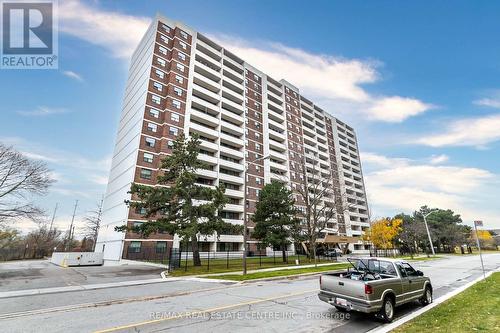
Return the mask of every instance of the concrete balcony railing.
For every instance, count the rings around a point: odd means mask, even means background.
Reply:
[[[202,153],[198,154],[198,160],[199,160],[207,164],[212,165],[217,165],[218,163],[218,158],[204,154],[200,154]]]
[[[238,159],[242,159],[244,155],[243,151],[237,150],[227,147],[221,145],[220,148],[219,147],[221,153],[224,153],[229,156]]]
[[[227,211],[237,212],[242,213],[244,209],[243,205],[233,204],[227,204],[224,206],[224,210]]]
[[[190,110],[191,119],[193,119],[203,123],[211,126],[212,127],[217,127],[219,124],[219,119],[215,116],[193,109]]]
[[[232,183],[239,184],[243,184],[244,182],[244,180],[242,176],[235,176],[219,172],[219,179],[222,181],[226,181]]]
[[[244,196],[244,192],[239,190],[227,189],[225,191],[225,195],[229,197],[238,198],[243,198]]]
[[[225,160],[221,158],[218,162],[220,165],[226,168],[236,171],[243,172],[244,170],[244,165],[242,164],[236,163],[231,161]]]
[[[188,125],[192,131],[197,133],[203,136],[208,137],[212,139],[217,139],[219,136],[219,132],[213,129],[192,122]]]

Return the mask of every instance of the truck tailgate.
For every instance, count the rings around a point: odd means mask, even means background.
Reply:
[[[360,299],[366,299],[365,290],[365,284],[363,281],[355,280],[350,279],[328,274],[324,274],[321,278],[321,290],[337,294],[340,297],[344,296],[349,297]]]

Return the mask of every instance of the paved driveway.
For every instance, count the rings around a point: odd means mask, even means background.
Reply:
[[[58,287],[105,283],[159,278],[160,274],[163,269],[145,265],[103,266],[71,267],[65,268],[54,265],[46,260],[31,260],[27,261],[16,261],[0,263],[0,292],[7,291]]]

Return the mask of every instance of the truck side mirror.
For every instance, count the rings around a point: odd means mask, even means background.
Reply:
[[[422,271],[418,270],[416,272],[417,276],[424,276],[424,273]]]

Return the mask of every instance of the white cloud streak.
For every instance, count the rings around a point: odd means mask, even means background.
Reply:
[[[21,111],[17,111],[18,114],[24,116],[30,116],[41,117],[53,115],[58,114],[62,114],[67,113],[70,111],[68,109],[62,108],[55,108],[43,106],[39,106],[33,110],[26,111],[22,110]]]
[[[64,75],[68,77],[77,81],[83,82],[84,81],[82,77],[78,74],[75,72],[67,70],[62,72],[63,74]]]
[[[450,124],[438,134],[431,134],[417,139],[412,143],[427,145],[433,147],[456,146],[469,146],[484,147],[486,144],[500,140],[500,114],[487,115],[489,116],[473,118],[463,119],[455,121]]]

